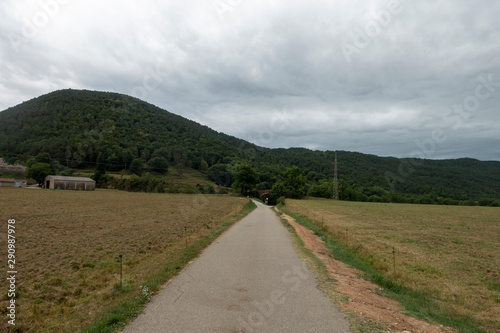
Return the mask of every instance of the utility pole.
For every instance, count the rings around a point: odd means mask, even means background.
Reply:
[[[338,185],[338,175],[337,158],[337,154],[335,151],[334,169],[334,173],[333,190],[333,199],[335,200],[339,200]]]

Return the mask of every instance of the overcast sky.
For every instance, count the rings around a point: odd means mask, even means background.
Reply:
[[[219,131],[268,147],[304,147],[321,150],[346,150],[395,157],[419,156],[433,159],[469,157],[500,161],[500,1],[440,0],[410,1],[341,0],[321,1],[275,0],[271,1],[241,0],[166,1],[92,0],[5,0],[0,3],[0,111],[54,90],[70,88],[119,92],[137,97]]]

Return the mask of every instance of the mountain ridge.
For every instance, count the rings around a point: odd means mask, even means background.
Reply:
[[[206,126],[185,118],[133,97],[117,93],[85,90],[63,89],[46,94],[0,112],[0,153],[7,157],[15,157],[25,161],[30,156],[45,152],[64,166],[72,168],[92,167],[96,165],[99,153],[105,154],[108,170],[128,169],[133,158],[141,158],[146,162],[153,157],[163,157],[171,164],[181,164],[189,168],[198,169],[202,161],[206,161],[209,167],[219,164],[231,168],[242,163],[249,163],[259,171],[261,187],[270,187],[280,179],[286,167],[297,166],[303,170],[308,190],[312,193],[332,180],[334,151],[321,151],[304,148],[266,148],[214,130]],[[500,199],[500,162],[466,158],[438,160],[423,159],[417,160],[386,157],[338,150],[339,176],[344,187],[351,189],[362,197],[380,196],[395,192],[405,195],[432,196],[464,200],[485,197]]]

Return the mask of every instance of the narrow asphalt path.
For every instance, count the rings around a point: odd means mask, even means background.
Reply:
[[[318,289],[316,277],[309,270],[293,248],[289,234],[270,207],[257,203],[258,208],[231,228],[203,252],[204,253],[176,277],[150,302],[142,314],[125,329],[123,333],[152,332],[226,332],[230,333],[243,332],[315,332],[350,332],[348,321],[337,309],[323,292]]]

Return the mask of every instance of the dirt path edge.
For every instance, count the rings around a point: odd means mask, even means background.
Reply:
[[[454,330],[441,325],[437,326],[415,318],[407,316],[403,312],[405,311],[397,301],[387,298],[381,294],[381,288],[375,284],[360,277],[362,272],[347,265],[331,257],[322,239],[310,230],[296,222],[292,217],[282,212],[275,208],[275,209],[281,216],[285,220],[292,226],[298,236],[303,242],[305,247],[324,264],[330,277],[336,281],[333,283],[336,290],[341,295],[333,295],[333,298],[348,300],[344,302],[337,302],[342,311],[350,314],[353,319],[359,323],[368,321],[379,325],[384,328],[376,331],[383,332],[400,332],[429,333],[454,332]]]

